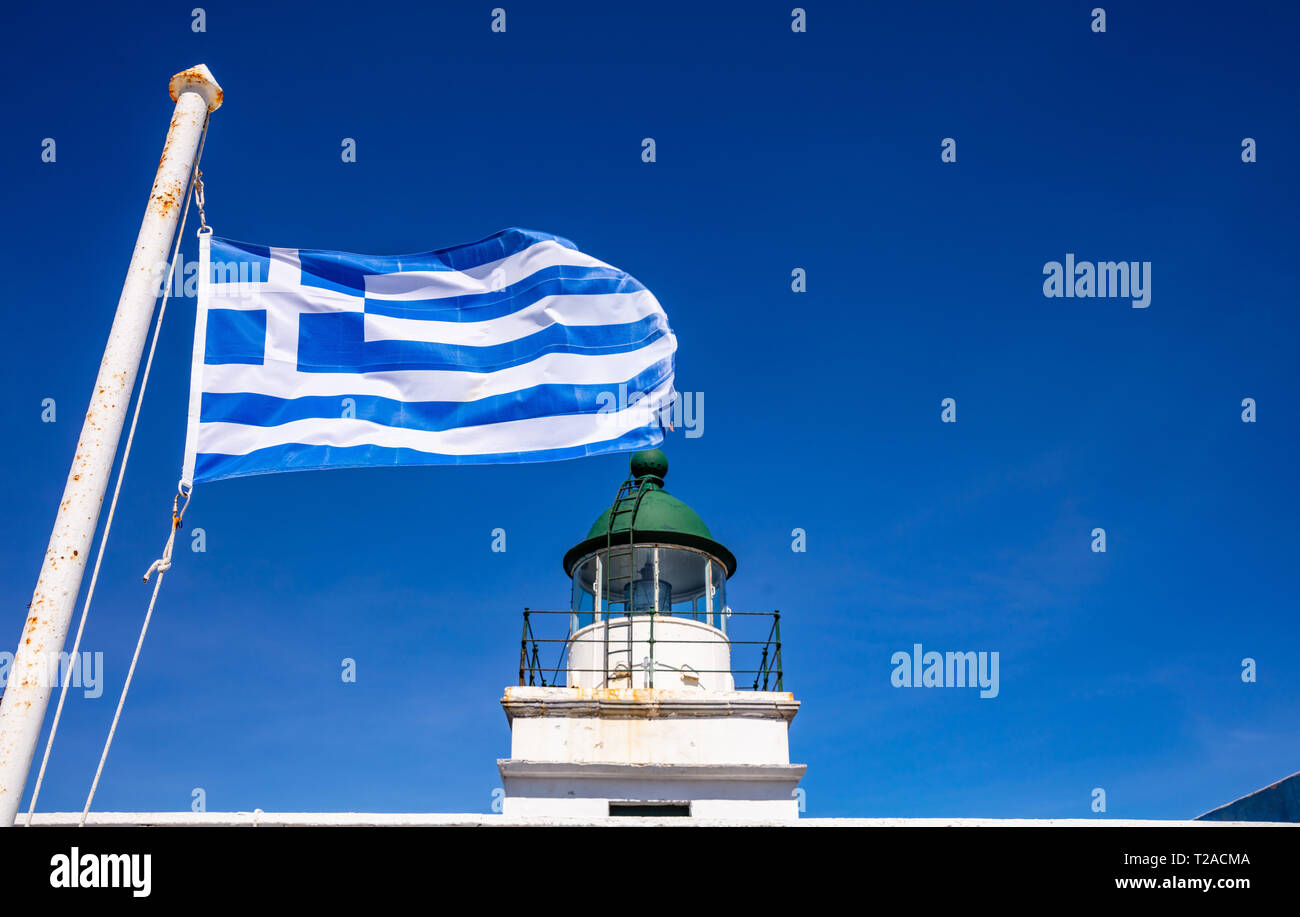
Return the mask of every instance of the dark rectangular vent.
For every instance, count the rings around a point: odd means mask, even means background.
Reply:
[[[690,817],[690,803],[637,803],[609,802],[609,815],[614,816],[669,817]]]

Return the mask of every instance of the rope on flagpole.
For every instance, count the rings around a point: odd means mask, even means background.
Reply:
[[[170,569],[176,532],[181,528],[184,513],[191,496],[178,493],[173,501],[171,529],[160,558],[155,560],[144,575],[145,583],[156,570],[158,574],[133,656],[95,775],[78,824],[80,828],[85,825],[114,737],[115,733],[138,662],[165,573]],[[184,503],[179,503],[183,495]]]
[[[113,522],[154,357],[162,323],[170,296],[180,244],[183,238],[191,196],[187,194],[158,313],[121,462],[118,471],[113,494],[98,548],[90,582],[72,649],[62,682],[60,695],[25,820],[25,826],[30,828],[65,703],[71,679],[73,666],[76,662],[85,626],[99,576],[102,560]],[[199,168],[210,117],[209,111],[202,127],[191,186],[201,188],[201,172]],[[149,609],[151,615],[162,577],[160,573]],[[172,536],[179,525],[179,517],[175,515],[176,501],[173,502],[174,526]],[[169,568],[171,539],[169,539],[166,554]],[[178,496],[184,496],[187,507],[190,494],[181,492]],[[199,207],[202,220],[202,197],[199,191]],[[80,823],[85,823],[85,812]],[[88,812],[90,803],[88,799],[86,807]],[[207,228],[205,219],[202,228]],[[103,751],[106,757],[108,747]],[[137,646],[136,657],[140,653]],[[123,690],[122,701],[126,697]],[[118,714],[122,710],[119,703]],[[100,770],[104,766],[101,759]]]

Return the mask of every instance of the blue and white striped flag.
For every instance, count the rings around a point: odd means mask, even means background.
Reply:
[[[529,230],[508,229],[479,242],[423,255],[375,256],[262,246],[203,236],[200,249],[200,280],[183,482],[199,482],[267,472],[365,466],[506,463],[563,459],[654,446],[663,440],[659,420],[673,401],[675,339],[658,300],[632,276],[581,252],[568,239]]]

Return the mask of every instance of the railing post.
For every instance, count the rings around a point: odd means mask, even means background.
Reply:
[[[659,548],[656,546],[652,548],[653,554],[653,590],[652,607],[650,615],[648,643],[649,659],[648,688],[654,689],[655,660],[654,643],[654,627],[655,619],[659,609],[659,589],[660,567]]]
[[[606,690],[609,686],[609,631],[610,625],[609,602],[609,588],[608,579],[611,575],[610,570],[603,570],[601,555],[597,554],[597,575],[600,580],[602,592],[604,599],[602,603],[602,658],[603,680],[601,688]],[[607,548],[604,558],[607,562],[612,552]]]
[[[777,691],[783,691],[783,667],[781,650],[780,621],[780,610],[774,610],[774,631],[776,643],[775,660],[774,660],[777,667],[777,678],[776,687]]]
[[[526,607],[523,614],[523,631],[521,637],[521,649],[519,673],[519,686],[525,686],[525,669],[528,663],[527,646],[527,639],[529,628],[529,609]]]
[[[530,668],[535,669],[541,682],[541,686],[546,687],[545,671],[541,665],[540,651],[536,639],[534,639],[532,657]]]
[[[632,577],[636,575],[636,559],[634,543],[634,533],[629,530],[629,547],[628,552],[629,578],[627,600],[625,607],[625,613],[627,624],[627,640],[626,663],[628,674],[628,689],[635,688],[634,633],[635,587]]]
[[[709,626],[713,626],[713,616],[714,612],[713,601],[712,574],[712,564],[711,560],[706,560],[705,573],[705,589],[706,623]],[[725,626],[721,628],[725,632]]]
[[[656,609],[652,608],[650,612],[649,631],[648,645],[649,649],[649,660],[648,687],[654,689],[655,658],[654,641],[654,624],[657,613]]]

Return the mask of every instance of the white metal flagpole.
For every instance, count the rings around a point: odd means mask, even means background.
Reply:
[[[222,104],[222,90],[206,67],[201,65],[173,75],[168,88],[176,105],[67,480],[41,570],[0,706],[0,827],[13,827],[41,729],[86,565],[89,545],[98,521],[159,289],[158,281],[167,263],[207,116]]]

